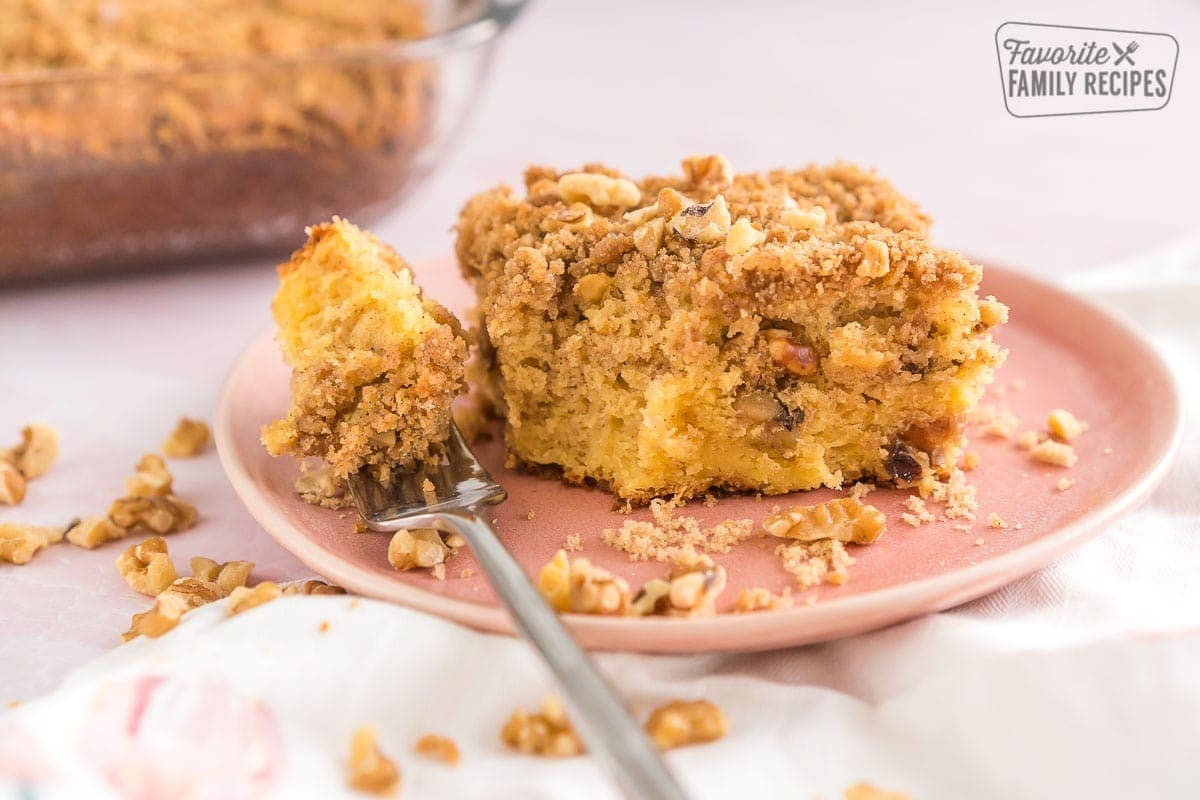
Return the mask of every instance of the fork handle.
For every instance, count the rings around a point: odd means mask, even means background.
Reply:
[[[614,691],[506,549],[478,507],[470,507],[454,513],[437,513],[435,526],[461,534],[470,545],[477,560],[524,635],[540,652],[559,683],[590,753],[596,756],[627,798],[639,800],[685,800],[686,796],[667,768],[656,748],[618,700]]]

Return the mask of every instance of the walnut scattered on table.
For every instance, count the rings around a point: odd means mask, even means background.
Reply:
[[[725,736],[729,728],[728,721],[721,709],[709,701],[673,701],[655,709],[644,727],[654,743],[661,749],[666,750],[684,746],[715,741]]]
[[[523,753],[550,758],[560,758],[578,756],[584,752],[583,744],[571,725],[561,702],[556,698],[548,696],[541,700],[538,711],[532,713],[519,710],[511,715],[501,730],[501,739],[504,744]]]
[[[62,540],[64,533],[62,528],[47,526],[38,526],[7,522],[0,522],[0,560],[16,565],[23,565],[29,562],[37,552]]]
[[[173,430],[161,446],[161,450],[164,455],[174,458],[186,458],[196,456],[204,450],[211,438],[210,430],[204,422],[186,417],[181,417]]]
[[[371,726],[362,726],[355,730],[351,738],[348,764],[347,783],[354,790],[380,796],[392,796],[398,791],[401,781],[400,771],[395,763],[379,749],[377,733]]]
[[[226,595],[231,594],[236,588],[245,586],[254,566],[253,562],[238,560],[223,563],[219,563],[210,558],[198,556],[190,559],[190,566],[194,577],[217,584]]]
[[[462,755],[456,743],[450,738],[434,734],[425,734],[418,739],[415,746],[416,753],[424,757],[444,763],[450,766],[457,766]]]
[[[169,555],[166,541],[161,537],[153,537],[128,547],[116,560],[116,569],[126,583],[133,589],[142,594],[157,597],[175,582],[178,576]]]
[[[230,617],[265,604],[282,596],[282,590],[276,583],[269,581],[264,581],[251,588],[243,585],[233,588],[229,596],[228,608]]]
[[[131,628],[121,636],[126,642],[143,635],[152,638],[160,636],[176,627],[183,616],[190,611],[220,599],[224,596],[219,587],[214,584],[192,577],[179,578],[157,596],[154,606],[148,611],[134,615]]]
[[[87,549],[93,549],[109,542],[123,538],[127,535],[128,531],[112,522],[108,517],[92,515],[75,521],[68,527],[65,537],[70,544]]]

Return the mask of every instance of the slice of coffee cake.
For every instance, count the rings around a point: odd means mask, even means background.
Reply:
[[[780,493],[865,479],[907,484],[929,469],[945,473],[961,453],[960,419],[974,406],[1003,354],[987,331],[1006,319],[1007,309],[996,300],[978,298],[981,267],[928,242],[926,215],[872,172],[848,164],[735,176],[724,157],[706,156],[685,159],[683,176],[632,181],[598,164],[568,174],[537,166],[527,171],[524,198],[504,186],[474,196],[461,212],[456,248],[462,269],[478,288],[486,378],[506,425],[506,441],[512,460],[533,467],[557,467],[569,482],[594,481],[637,503],[661,495],[691,496],[712,487]]]
[[[389,247],[345,220],[337,219],[308,229],[309,241],[279,268],[280,286],[271,306],[284,359],[293,368],[291,405],[285,417],[263,428],[263,441],[271,455],[316,456],[326,460],[339,479],[368,465],[382,479],[392,467],[408,469],[439,454],[449,432],[451,401],[465,389],[463,374],[467,348],[460,325],[450,312],[421,293],[407,264]]]

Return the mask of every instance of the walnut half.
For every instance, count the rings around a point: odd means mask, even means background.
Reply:
[[[137,592],[151,596],[157,596],[168,588],[178,577],[174,566],[169,556],[166,541],[161,537],[153,537],[128,547],[116,560],[116,569],[126,583]]]
[[[645,728],[650,737],[660,749],[666,750],[678,747],[714,741],[725,736],[729,728],[728,721],[720,708],[710,702],[702,701],[673,701],[654,710],[647,721]]]
[[[64,532],[61,528],[27,525],[16,523],[0,522],[0,560],[16,565],[27,564],[38,551],[62,540]]]
[[[511,715],[501,730],[501,739],[504,744],[523,753],[550,758],[560,758],[578,756],[584,752],[584,746],[572,727],[561,702],[552,697],[544,697],[538,711],[533,713],[518,710]]]
[[[628,583],[603,568],[594,566],[587,558],[569,559],[565,550],[560,549],[549,563],[544,566],[539,574],[537,587],[555,611],[605,615],[623,615],[629,610],[630,594]]]
[[[807,542],[823,539],[831,539],[858,544],[870,544],[877,540],[886,530],[886,516],[876,508],[853,497],[845,497],[810,506],[799,506],[768,516],[763,523],[764,530],[773,536]]]
[[[355,730],[351,738],[348,768],[347,783],[354,790],[380,796],[390,796],[395,794],[399,788],[401,780],[400,771],[394,762],[380,750],[375,730],[369,726],[362,726]]]

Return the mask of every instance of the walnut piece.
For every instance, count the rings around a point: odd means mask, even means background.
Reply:
[[[230,592],[228,605],[229,615],[233,616],[244,612],[276,599],[281,596],[282,590],[276,583],[269,581],[264,581],[251,588],[244,586],[237,586]]]
[[[627,179],[612,177],[597,173],[568,173],[558,179],[557,188],[563,200],[568,203],[585,202],[594,207],[603,206],[631,207],[637,205],[641,199],[641,191],[636,184]]]
[[[126,479],[125,484],[127,495],[131,497],[162,497],[171,494],[173,486],[173,480],[162,457],[155,454],[147,454],[142,457],[136,466],[135,474]]]
[[[583,302],[589,304],[597,304],[603,299],[611,285],[612,281],[608,275],[603,273],[594,273],[583,276],[577,283],[575,289],[576,293]]]
[[[122,635],[122,639],[127,642],[140,635],[156,638],[176,627],[183,615],[192,610],[222,598],[222,593],[216,585],[191,577],[186,577],[178,579],[157,596],[154,606],[149,611],[133,615],[131,629]]]
[[[219,563],[210,558],[197,556],[190,559],[190,565],[193,576],[202,580],[216,584],[227,595],[231,594],[235,588],[244,587],[254,567],[254,562],[237,560],[223,563]]]
[[[22,502],[26,494],[27,480],[16,466],[4,459],[0,459],[0,504],[9,505],[16,505]]]
[[[1086,423],[1078,419],[1069,411],[1059,408],[1055,408],[1049,413],[1047,425],[1050,435],[1056,440],[1064,443],[1072,441],[1086,431],[1088,427]]]
[[[820,361],[811,347],[791,339],[788,331],[775,328],[764,329],[763,333],[767,340],[767,349],[771,359],[781,366],[784,370],[793,375],[806,378],[816,373]]]
[[[725,251],[731,256],[743,254],[766,241],[766,234],[753,225],[748,218],[742,217],[737,220],[730,228],[725,240]]]
[[[715,741],[725,736],[729,728],[728,722],[722,711],[713,703],[702,701],[674,701],[655,709],[646,723],[645,728],[650,737],[661,750],[668,750],[678,747]]]
[[[877,540],[886,530],[886,516],[876,508],[853,497],[844,497],[805,507],[799,506],[771,515],[764,520],[763,529],[774,536],[808,542],[824,539],[831,539],[858,544],[869,544]]]
[[[342,587],[330,584],[320,580],[311,579],[309,580],[292,582],[284,585],[282,589],[282,595],[346,595],[346,590]]]
[[[843,795],[843,800],[911,800],[910,796],[903,793],[887,791],[866,783],[857,783],[845,789]]]
[[[166,541],[161,537],[153,537],[128,547],[115,561],[117,571],[129,586],[137,592],[150,596],[158,596],[174,583],[178,576],[169,555]]]
[[[565,550],[560,549],[551,560],[540,571],[537,583],[538,589],[555,611],[605,615],[623,615],[629,610],[630,594],[628,583],[602,568],[594,566],[585,558],[570,560]]]
[[[62,540],[65,532],[60,528],[28,525],[8,522],[0,522],[0,560],[16,565],[27,564],[38,551]]]
[[[653,218],[637,227],[632,234],[633,243],[638,252],[647,258],[652,258],[657,252],[661,246],[665,228],[664,220],[660,218]]]
[[[639,616],[656,615],[679,616],[709,616],[715,614],[715,601],[726,586],[726,573],[724,568],[715,564],[709,556],[699,553],[689,544],[681,548],[674,556],[675,566],[668,575],[666,580],[652,579],[643,586],[631,603],[631,612]]]
[[[874,278],[885,276],[890,270],[890,256],[887,244],[881,241],[873,239],[867,239],[863,246],[863,252],[862,259],[857,268],[857,275]]]
[[[541,702],[538,711],[533,713],[518,710],[511,715],[501,730],[500,738],[504,744],[523,753],[551,758],[558,758],[578,756],[584,752],[583,744],[569,722],[562,703],[553,697],[544,697]]]
[[[110,505],[108,515],[115,524],[131,532],[141,530],[145,530],[162,535],[173,533],[189,528],[196,523],[197,513],[193,506],[175,495],[169,495],[147,497],[129,496],[119,498]]]
[[[397,765],[380,750],[375,730],[369,726],[362,726],[355,730],[351,738],[348,765],[347,784],[354,790],[380,796],[392,796],[398,791],[401,781],[401,776]]]
[[[734,174],[731,164],[724,156],[716,154],[686,156],[682,161],[684,175],[690,184],[720,190],[732,184]]]
[[[161,450],[164,455],[174,458],[183,458],[192,457],[203,451],[210,439],[210,432],[208,427],[204,422],[186,417],[181,417],[175,428],[161,446]]]
[[[736,600],[735,613],[748,613],[762,611],[772,611],[788,609],[795,606],[790,587],[780,594],[776,594],[767,589],[760,587],[752,587],[740,591]]]
[[[669,227],[676,233],[687,240],[711,244],[724,241],[730,229],[732,220],[727,203],[723,195],[718,194],[713,200],[707,203],[698,203],[684,207],[670,219]]]
[[[444,763],[450,766],[456,766],[461,758],[460,750],[455,742],[451,738],[433,734],[425,734],[418,739],[415,746],[416,753],[424,757]]]
[[[59,443],[57,431],[48,425],[41,423],[31,423],[22,430],[22,442],[11,450],[7,451],[3,460],[9,460],[27,480],[39,477],[47,472],[59,454]]]
[[[389,563],[398,571],[407,571],[417,568],[431,568],[439,564],[443,564],[452,551],[447,545],[438,531],[431,529],[401,529],[394,534],[388,546],[387,555]]]
[[[346,482],[342,479],[338,478],[330,467],[324,466],[317,469],[308,469],[302,472],[294,483],[294,490],[303,501],[310,504],[335,509],[343,508],[351,504]]]
[[[123,538],[127,535],[127,530],[113,523],[109,518],[101,516],[89,516],[78,520],[68,528],[65,539],[73,545],[88,549],[92,549],[108,542]]]
[[[785,209],[781,215],[780,220],[783,224],[797,230],[810,230],[824,227],[827,221],[827,216],[824,207],[818,205],[805,209],[794,207]]]

